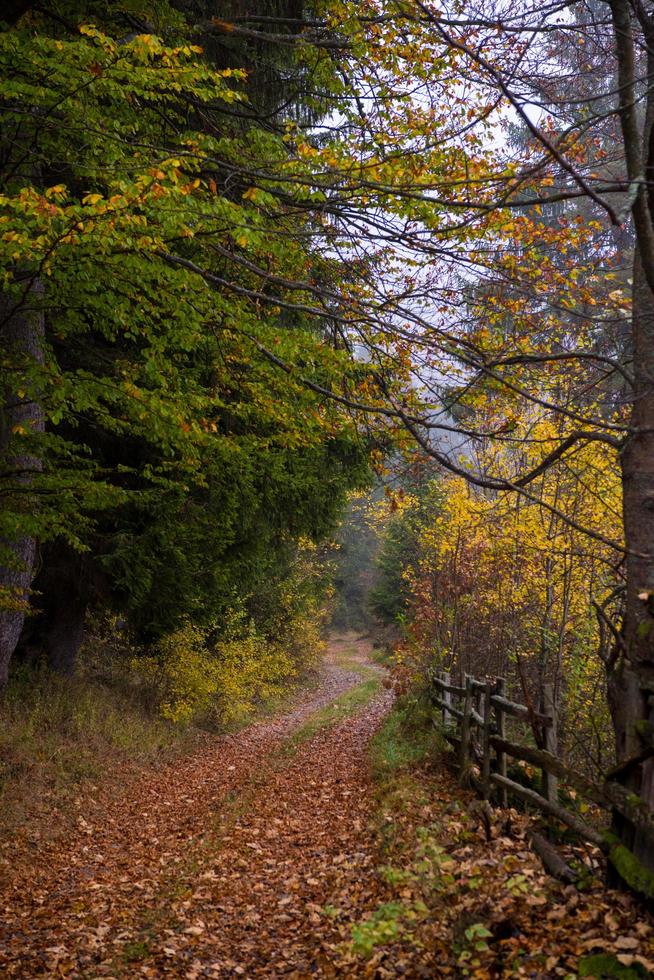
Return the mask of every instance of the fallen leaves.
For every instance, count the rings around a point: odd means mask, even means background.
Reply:
[[[413,943],[382,941],[368,959],[369,972],[363,976],[397,975],[392,970],[402,962],[405,976],[448,976],[486,978],[566,978],[583,974],[577,970],[594,963],[597,956],[607,956],[613,962],[654,973],[654,945],[651,919],[631,896],[605,889],[600,875],[589,876],[583,891],[548,877],[527,842],[527,817],[517,812],[497,811],[490,842],[475,821],[473,799],[460,789],[442,766],[415,769],[410,778],[404,773],[402,794],[387,788],[379,828],[386,843],[387,879],[393,896],[408,908],[421,898],[430,910],[414,925]],[[593,853],[590,864],[597,869],[597,856]],[[351,972],[358,977],[360,969],[355,964]],[[503,828],[508,822],[512,829],[508,835]],[[581,849],[573,858],[583,861]]]
[[[79,811],[66,842],[42,840],[23,849],[19,842],[8,842],[0,899],[5,919],[0,925],[0,975],[10,977],[147,977],[306,976],[309,970],[331,977],[342,925],[322,913],[324,905],[337,901],[356,915],[376,901],[379,889],[374,840],[367,828],[373,803],[366,755],[368,739],[390,699],[389,694],[297,747],[294,754],[279,752],[286,736],[311,715],[361,679],[351,670],[335,664],[329,666],[320,689],[290,714],[223,738],[209,738],[193,755],[127,785],[122,794],[110,794],[102,786],[79,798]],[[357,656],[363,661],[368,649],[361,644]]]
[[[575,976],[579,963],[606,956],[626,967],[654,972],[654,932],[650,920],[628,896],[606,891],[596,879],[584,893],[549,879],[527,843],[524,818],[512,812],[509,831],[498,819],[488,842],[469,811],[470,800],[442,769],[416,771],[404,789],[396,787],[392,799],[375,800],[366,745],[391,699],[389,693],[295,746],[294,752],[280,751],[285,737],[317,706],[322,706],[356,678],[335,667],[313,699],[293,714],[221,739],[210,739],[190,757],[126,787],[123,795],[109,799],[100,788],[82,799],[66,847],[31,833],[31,842],[5,849],[4,881],[1,886],[0,971],[3,977],[184,978],[268,977],[303,978],[539,977]],[[353,927],[359,939],[359,953],[352,946]]]
[[[614,945],[616,950],[636,950],[639,946],[639,941],[636,937],[628,936],[621,936],[616,940]]]

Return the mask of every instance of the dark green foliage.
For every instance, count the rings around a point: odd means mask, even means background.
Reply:
[[[299,288],[280,289],[263,304],[261,267],[285,282],[304,281],[311,269],[328,279],[338,275],[338,263],[319,254],[288,205],[290,193],[306,211],[303,185],[278,195],[278,170],[289,161],[282,123],[284,115],[302,114],[302,66],[292,48],[254,46],[214,31],[211,18],[240,14],[242,5],[169,3],[103,4],[70,1],[27,11],[0,34],[4,121],[0,173],[0,238],[5,273],[0,285],[12,317],[33,306],[46,323],[40,360],[9,346],[0,354],[0,368],[13,382],[1,393],[8,413],[13,402],[39,402],[45,431],[18,425],[8,434],[1,484],[0,541],[6,542],[4,560],[12,561],[12,543],[25,534],[46,543],[34,602],[42,617],[31,622],[22,646],[43,646],[54,663],[72,663],[88,603],[121,609],[141,639],[153,640],[185,621],[216,622],[232,605],[248,604],[264,629],[275,623],[275,588],[282,588],[299,539],[319,540],[332,530],[348,489],[367,483],[369,442],[347,414],[304,383],[336,388],[348,378],[362,381],[369,370],[334,344],[324,321],[306,312],[315,300]],[[269,12],[301,17],[301,3],[279,0]],[[13,608],[23,597],[0,589],[0,605]],[[13,471],[11,459],[36,461],[29,474]],[[253,172],[269,175],[258,186]]]
[[[417,483],[408,489],[418,500],[419,507],[404,509],[400,506],[396,513],[392,513],[385,527],[380,547],[376,558],[374,584],[369,593],[368,600],[369,606],[375,616],[385,624],[401,623],[406,612],[410,590],[403,576],[404,570],[411,564],[416,554],[417,535],[427,521],[436,519],[438,506],[438,494],[426,491],[431,485],[427,483]]]

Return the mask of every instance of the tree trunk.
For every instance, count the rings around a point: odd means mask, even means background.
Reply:
[[[36,552],[36,541],[31,537],[19,534],[14,538],[0,541],[0,599],[6,598],[7,602],[0,606],[0,690],[6,685],[10,661],[21,633],[25,616],[25,608],[33,575]],[[19,427],[37,432],[43,431],[44,423],[42,407],[37,401],[19,395],[16,385],[4,387],[0,409],[0,467],[8,472],[15,472],[16,476],[6,479],[15,488],[18,510],[29,508],[29,491],[30,473],[39,468],[39,461],[30,455],[12,449],[14,430]],[[43,354],[44,317],[42,312],[12,312],[15,299],[0,295],[0,341],[4,350],[15,354],[17,361],[32,360],[42,364]],[[29,296],[41,298],[42,290],[41,283],[35,282]]]
[[[637,761],[647,748],[638,732],[643,723],[654,721],[654,296],[646,280],[639,253],[635,259],[633,327],[635,388],[632,418],[632,432],[622,454],[623,514],[627,552],[626,567],[627,594],[623,630],[624,648],[609,678],[609,696],[615,729],[618,764],[635,761],[624,769],[621,781],[642,798],[650,809],[654,809],[654,758]],[[623,841],[648,868],[654,870],[654,845],[619,819],[614,826]]]
[[[645,726],[654,719],[652,698],[654,694],[654,220],[654,90],[651,79],[654,68],[654,33],[648,15],[625,0],[614,0],[610,3],[617,61],[617,93],[636,242],[634,265],[632,335],[633,358],[633,404],[629,436],[621,454],[623,493],[623,512],[626,552],[626,602],[622,633],[623,645],[608,678],[608,690],[616,737],[619,780],[650,809],[654,809],[654,759],[648,757],[648,747],[643,737]],[[654,841],[616,814],[613,826],[619,837],[647,869],[654,871]],[[646,67],[639,59],[646,50]],[[639,111],[644,102],[644,119]]]
[[[47,644],[48,662],[51,668],[62,675],[73,676],[77,662],[77,656],[83,639],[86,614],[86,604],[79,602],[60,604],[57,611],[58,615],[52,620]]]
[[[83,638],[87,610],[92,592],[97,583],[97,575],[87,555],[74,550],[67,542],[60,538],[43,546],[41,550],[40,569],[33,582],[33,589],[36,596],[34,613],[26,620],[15,655],[30,662],[45,658],[50,668],[68,677],[74,673],[79,649]]]
[[[43,637],[42,648],[46,652],[49,666],[59,673],[69,676],[74,673],[79,649],[82,641],[90,590],[88,559],[60,540],[47,548],[44,555],[44,566],[42,572],[35,581],[35,587],[42,596],[40,604],[43,610],[37,626]]]

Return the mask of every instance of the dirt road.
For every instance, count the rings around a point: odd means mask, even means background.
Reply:
[[[11,977],[277,977],[340,976],[339,947],[349,921],[375,905],[375,850],[370,828],[371,798],[366,745],[390,702],[390,694],[381,692],[342,720],[312,732],[311,722],[326,705],[361,683],[360,670],[373,671],[366,642],[346,638],[333,641],[320,686],[284,715],[229,736],[208,737],[193,755],[132,782],[118,798],[99,788],[81,801],[77,820],[66,841],[36,843],[5,860],[0,868],[0,975]]]

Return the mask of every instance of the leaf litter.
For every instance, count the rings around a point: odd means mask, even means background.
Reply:
[[[4,843],[0,852],[0,974],[4,977],[143,978],[303,977],[576,977],[580,961],[603,963],[606,955],[637,978],[654,970],[653,920],[629,896],[605,889],[596,878],[582,891],[548,878],[526,841],[527,818],[515,812],[494,815],[489,841],[475,813],[475,803],[440,766],[413,771],[404,791],[385,799],[372,780],[368,745],[393,700],[391,691],[383,690],[359,710],[284,751],[289,735],[362,678],[342,661],[343,644],[335,643],[319,688],[288,713],[232,735],[206,738],[192,754],[127,782],[120,793],[103,786],[89,788],[79,802],[79,813],[65,840],[29,833]],[[355,655],[366,664],[369,645],[359,640]]]

